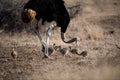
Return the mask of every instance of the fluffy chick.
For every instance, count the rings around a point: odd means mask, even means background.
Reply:
[[[50,46],[48,49],[48,53],[50,56],[53,52],[54,54],[54,47]],[[45,47],[42,47],[42,52],[45,52]]]
[[[76,48],[71,48],[71,45],[69,48],[71,53],[74,54],[80,55],[79,52],[80,51]]]
[[[87,55],[87,51],[82,51],[80,54],[80,56],[86,57]]]
[[[62,55],[63,53],[63,56],[67,55],[69,51],[68,48],[64,48],[66,47],[62,48],[63,47],[59,46],[59,50]]]
[[[16,59],[18,54],[14,49],[14,47],[11,53],[11,56],[15,59]]]

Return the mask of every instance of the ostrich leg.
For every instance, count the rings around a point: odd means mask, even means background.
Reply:
[[[51,39],[49,39],[51,35],[51,33],[54,29],[55,25],[51,25],[48,29],[46,33],[46,42],[45,53],[45,57],[46,55],[49,59],[50,58],[48,52],[49,44],[49,40]]]
[[[44,46],[45,48],[46,45],[44,41],[43,41],[41,36],[39,32],[39,30],[35,30],[35,32],[37,35],[43,47]]]
[[[46,45],[45,43],[42,39],[41,34],[40,36],[39,30],[36,30],[35,32],[37,35],[41,43],[43,48],[45,48],[44,58],[45,57],[46,58],[50,58],[48,54],[48,49],[49,37],[47,38]]]
[[[43,41],[38,28],[38,21],[35,28],[31,23],[30,26],[31,30],[33,30],[38,37],[40,41],[40,43],[43,44],[41,45],[45,47],[46,45],[44,41]]]
[[[81,38],[75,37],[67,41],[65,41],[65,35],[64,34],[66,33],[61,32],[61,38],[63,41],[63,42],[67,43],[71,43],[76,42],[77,45],[77,43],[80,39]]]
[[[51,25],[48,29],[46,33],[46,43],[43,41],[38,28],[38,21],[37,23],[36,26],[37,24],[36,28],[31,25],[31,30],[33,30],[38,37],[40,42],[42,45],[42,46],[45,50],[44,57],[52,59],[53,58],[49,57],[48,50],[49,46],[48,48],[49,44],[49,38],[51,35],[52,30],[53,30],[56,25],[55,23],[55,25]]]
[[[38,28],[38,23],[37,21],[36,28],[34,26],[33,28],[31,24],[31,30],[33,30],[38,37],[39,40],[42,45],[42,47],[46,48],[46,45],[44,41],[43,41]],[[45,54],[43,55],[47,57],[47,55]]]

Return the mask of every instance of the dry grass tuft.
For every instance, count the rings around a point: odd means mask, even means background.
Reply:
[[[102,28],[97,25],[87,25],[86,27],[86,31],[88,35],[87,34],[87,39],[94,40],[103,40],[104,38],[103,32]]]
[[[67,34],[71,35],[72,36],[76,36],[80,37],[81,42],[82,41],[87,40],[104,40],[104,33],[103,35],[104,32],[101,26],[97,24],[87,23],[89,22],[85,20],[82,16],[78,15],[75,19],[72,19],[70,23],[70,27],[68,27]]]

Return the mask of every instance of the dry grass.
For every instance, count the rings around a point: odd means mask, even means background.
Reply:
[[[81,16],[79,15],[74,19],[72,19],[70,23],[70,28],[69,26],[67,31],[66,35],[67,33],[70,37],[75,36],[76,36],[80,37],[81,41],[88,40],[104,40],[104,32],[102,28],[102,27],[99,26],[101,25],[89,23]]]
[[[87,25],[86,27],[86,31],[88,34],[88,39],[93,40],[103,40],[104,38],[103,32],[102,28],[97,25]]]
[[[23,79],[24,80],[119,80],[120,78],[119,76],[120,72],[120,54],[119,56],[120,49],[116,47],[115,43],[116,44],[117,44],[119,48],[120,41],[119,35],[120,31],[119,28],[114,26],[114,24],[110,23],[99,24],[99,20],[104,20],[100,17],[105,15],[104,21],[107,21],[110,16],[118,14],[116,13],[119,11],[113,12],[113,7],[111,11],[111,7],[105,8],[107,9],[102,8],[105,12],[101,13],[97,12],[99,8],[92,5],[91,4],[97,5],[93,2],[98,1],[104,2],[103,0],[64,0],[68,3],[65,5],[71,5],[77,2],[81,2],[83,10],[82,15],[78,14],[72,19],[66,32],[66,35],[67,39],[77,36],[80,37],[80,41],[77,46],[73,44],[66,44],[62,42],[60,35],[60,28],[56,29],[52,34],[51,38],[50,39],[50,44],[51,46],[54,42],[55,43],[64,47],[71,45],[69,46],[71,46],[79,49],[80,53],[85,49],[88,53],[87,57],[83,57],[69,53],[67,54],[70,54],[63,57],[57,50],[54,54],[50,55],[55,58],[54,60],[44,59],[42,59],[41,45],[36,35],[34,35],[28,34],[25,30],[21,33],[15,33],[14,35],[10,34],[0,34],[0,65],[1,63],[0,70],[0,79],[11,80]],[[14,47],[14,46],[18,47],[15,49],[18,53],[18,58],[15,60],[11,58],[10,53],[12,49],[10,48]],[[44,40],[46,39],[45,36],[44,30],[42,33],[41,31]],[[109,31],[113,30],[113,26],[114,28],[114,33],[109,33]],[[119,19],[114,19],[117,20],[115,25],[118,25]],[[112,7],[112,1],[115,2],[112,0],[108,0],[111,1],[110,4]],[[115,17],[113,17],[109,19],[113,19]],[[118,8],[117,5],[116,8]],[[108,6],[110,5],[105,5]],[[108,9],[107,11],[105,10]],[[106,32],[107,34],[104,33]]]

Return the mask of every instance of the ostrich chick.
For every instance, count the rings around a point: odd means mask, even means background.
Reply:
[[[15,60],[17,57],[17,53],[14,49],[14,47],[11,53],[11,55]]]
[[[48,49],[48,53],[50,56],[53,52],[54,54],[54,47],[50,46]],[[42,47],[42,52],[45,52],[45,47]]]
[[[71,45],[69,48],[71,53],[74,54],[80,55],[79,52],[80,51],[76,48],[71,48]]]
[[[63,56],[67,55],[69,51],[68,48],[62,48],[60,45],[59,50],[61,54],[62,52]]]
[[[87,55],[87,51],[82,51],[80,54],[80,56],[86,57]]]

